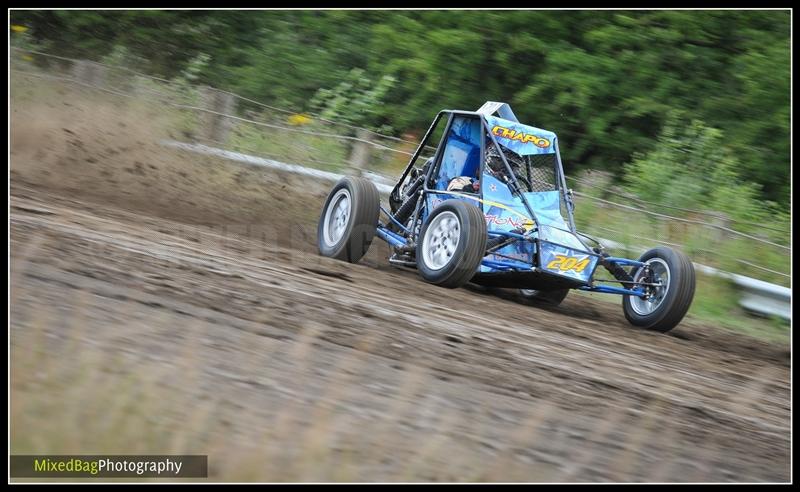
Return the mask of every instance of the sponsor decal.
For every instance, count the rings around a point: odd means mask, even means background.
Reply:
[[[527,134],[521,131],[518,131],[497,125],[492,128],[492,132],[495,136],[515,141],[519,141],[524,144],[531,143],[541,148],[548,148],[551,144],[548,139],[531,134]]]
[[[532,221],[525,219],[516,219],[510,216],[501,217],[497,215],[493,214],[489,214],[485,216],[488,225],[492,224],[500,226],[505,225],[510,225],[514,228],[523,227],[529,227],[535,225]]]

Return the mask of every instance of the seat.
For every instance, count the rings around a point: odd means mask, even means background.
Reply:
[[[436,188],[440,190],[446,190],[448,184],[453,178],[461,176],[477,177],[480,160],[480,146],[472,143],[466,140],[457,134],[453,133],[448,139],[446,144],[441,166],[436,184]]]

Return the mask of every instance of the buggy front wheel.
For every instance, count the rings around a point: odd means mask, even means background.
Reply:
[[[633,276],[634,282],[644,282],[647,295],[646,299],[636,296],[623,296],[623,310],[628,321],[633,325],[661,332],[667,332],[676,326],[684,317],[692,302],[695,289],[695,273],[693,265],[687,256],[680,252],[664,247],[650,249],[640,257],[639,261],[647,264],[637,269]]]
[[[487,237],[485,217],[479,208],[459,200],[451,199],[444,202],[431,212],[420,232],[416,255],[417,269],[425,281],[444,287],[455,288],[468,282],[475,274],[485,254]]]

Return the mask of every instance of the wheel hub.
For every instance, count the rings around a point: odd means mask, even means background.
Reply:
[[[639,270],[634,278],[634,282],[640,282],[659,285],[647,285],[645,288],[646,293],[644,297],[631,296],[631,307],[638,315],[645,316],[651,314],[661,305],[669,289],[670,283],[670,271],[665,261],[659,258],[654,258],[647,261],[647,265]]]
[[[452,212],[446,211],[436,216],[428,227],[422,245],[422,252],[425,263],[431,270],[438,270],[445,267],[451,260],[458,246],[460,238],[460,224],[457,216]]]
[[[349,191],[344,188],[338,191],[332,198],[326,211],[326,215],[323,224],[323,240],[327,246],[332,247],[339,243],[346,231],[351,211],[352,200]]]

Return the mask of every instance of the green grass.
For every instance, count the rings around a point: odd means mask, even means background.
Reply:
[[[333,172],[341,172],[347,168],[350,146],[348,141],[264,127],[247,123],[237,123],[225,145],[230,148],[260,156],[297,164],[305,165]],[[325,132],[326,128],[315,125],[309,125],[297,129],[306,132]]]

